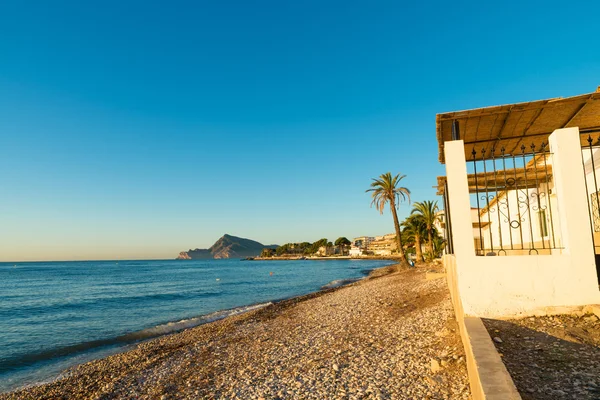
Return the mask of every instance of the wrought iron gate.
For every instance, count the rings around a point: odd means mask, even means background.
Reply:
[[[528,147],[523,145],[508,152],[504,147],[472,149],[472,159],[468,161],[468,177],[472,208],[475,234],[475,252],[479,256],[525,255],[552,254],[553,250],[562,248],[560,241],[555,235],[555,200],[551,196],[553,186],[551,156],[547,142],[538,147],[532,144]]]
[[[596,168],[600,168],[600,134],[580,134],[582,150],[582,159],[584,170],[584,174],[586,185],[586,190],[591,227],[591,232],[593,240],[597,274],[600,283],[600,194],[599,190],[600,176],[599,172]]]
[[[454,242],[452,234],[452,228],[450,212],[450,206],[447,181],[444,181],[443,199],[444,213],[444,222],[446,245],[446,254],[454,254]]]

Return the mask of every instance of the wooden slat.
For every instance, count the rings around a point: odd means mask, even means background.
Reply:
[[[494,146],[505,146],[507,153],[520,152],[519,148],[524,144],[528,147],[533,142],[537,147],[543,142],[547,142],[547,137],[555,130],[565,127],[578,126],[581,132],[597,132],[600,128],[600,92],[565,98],[560,98],[469,110],[438,114],[436,118],[436,135],[438,140],[439,158],[441,163],[445,163],[443,151],[444,142],[451,140],[451,127],[453,119],[458,121],[460,129],[460,137],[465,143],[465,153],[470,160],[470,152],[473,144],[477,145],[477,150]]]

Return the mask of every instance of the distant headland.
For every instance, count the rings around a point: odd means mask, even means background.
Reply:
[[[264,248],[272,249],[276,249],[279,245],[264,245],[256,241],[225,234],[219,239],[208,249],[197,249],[180,252],[179,256],[175,259],[184,260],[207,259],[219,259],[238,258],[255,257],[260,255]]]

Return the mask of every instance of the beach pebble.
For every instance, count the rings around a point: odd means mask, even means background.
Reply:
[[[430,363],[430,367],[432,372],[435,373],[439,372],[441,369],[440,363],[439,363],[437,359],[431,359]]]

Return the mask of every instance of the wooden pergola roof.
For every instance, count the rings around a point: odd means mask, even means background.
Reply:
[[[475,109],[437,114],[436,119],[436,126],[440,163],[445,164],[444,151],[444,142],[452,140],[452,123],[457,120],[459,129],[459,139],[465,142],[465,155],[468,161],[474,159],[471,153],[474,147],[478,152],[477,159],[481,159],[481,149],[487,149],[504,147],[506,154],[518,153],[523,144],[528,148],[533,144],[538,148],[548,141],[548,137],[554,130],[569,127],[579,127],[580,133],[600,133],[600,86],[596,92],[567,98],[559,98]],[[582,137],[583,146],[586,138]]]
[[[552,178],[552,166],[549,158],[547,154],[541,154],[535,157],[535,165],[533,159],[528,162],[525,168],[511,168],[504,170],[481,172],[468,174],[467,177],[469,188],[469,193],[483,193],[487,189],[494,192],[502,192],[510,190],[532,188],[537,188],[542,183],[550,182]],[[443,195],[445,190],[446,176],[437,176],[437,195]]]

